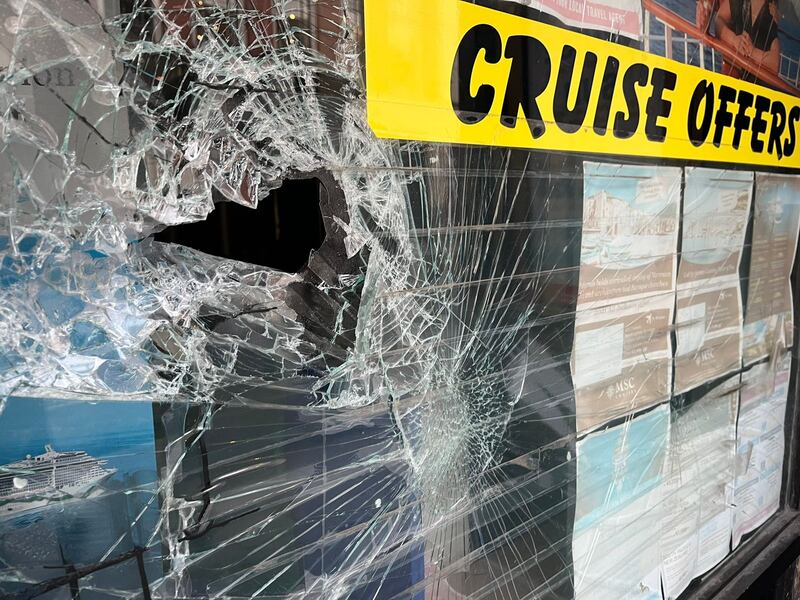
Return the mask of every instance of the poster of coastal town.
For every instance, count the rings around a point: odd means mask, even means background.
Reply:
[[[579,307],[596,307],[664,293],[668,295],[674,290],[681,180],[681,169],[672,168],[619,165],[585,162],[584,167],[584,205],[581,256]]]
[[[0,595],[26,592],[25,581],[40,585],[93,565],[108,565],[84,577],[77,578],[66,587],[74,592],[88,589],[95,585],[120,590],[141,591],[143,577],[139,567],[144,567],[144,579],[156,580],[160,572],[160,541],[157,537],[159,510],[152,410],[150,402],[94,402],[10,397],[0,411],[0,527],[0,570],[16,572],[15,582],[0,582]]]

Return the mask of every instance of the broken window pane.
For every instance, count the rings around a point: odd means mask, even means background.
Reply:
[[[654,598],[682,592],[778,510],[793,326],[791,274],[797,242],[796,177],[734,169],[598,156],[578,147],[566,152],[378,138],[367,120],[364,2],[357,0],[13,0],[0,5],[0,461],[0,591],[13,597],[294,598]],[[651,48],[638,2],[599,24],[600,1],[584,20],[552,2],[492,2],[503,18],[555,23],[624,45]],[[536,120],[501,112],[498,91],[497,127],[531,133]],[[716,477],[705,478],[703,443],[710,445]],[[707,354],[728,336],[737,340],[723,357]]]

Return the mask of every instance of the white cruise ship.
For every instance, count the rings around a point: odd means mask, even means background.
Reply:
[[[32,456],[28,455],[25,459],[0,466],[0,518],[9,517],[40,508],[54,501],[91,497],[102,492],[98,485],[117,470],[103,468],[107,461],[94,458],[83,451],[71,451],[57,452],[48,444],[43,454]]]

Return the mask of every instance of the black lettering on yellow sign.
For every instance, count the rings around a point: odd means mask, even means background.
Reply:
[[[641,51],[468,2],[452,0],[405,0],[401,2],[365,0],[367,83],[367,113],[370,126],[377,136],[386,138],[649,157],[800,169],[797,129],[800,125],[800,94],[792,95]]]
[[[692,144],[698,147],[706,142],[714,124],[712,142],[716,147],[720,147],[726,128],[733,127],[733,149],[739,149],[743,131],[750,131],[750,149],[756,153],[764,152],[766,142],[766,152],[779,158],[793,156],[796,145],[796,129],[800,116],[800,107],[796,106],[791,107],[788,113],[785,104],[779,99],[772,100],[765,95],[755,95],[745,90],[738,90],[726,85],[719,85],[716,94],[714,84],[704,79],[696,87],[691,99],[688,117],[688,128]],[[752,116],[747,113],[752,109]],[[765,141],[763,134],[768,134]]]
[[[457,48],[451,75],[451,102],[456,115],[464,124],[478,124],[489,115],[498,92],[503,94],[500,123],[507,128],[515,128],[521,111],[534,139],[544,136],[548,126],[542,116],[539,98],[556,77],[551,107],[554,123],[562,132],[575,133],[584,127],[600,60],[595,52],[583,51],[582,67],[576,78],[575,67],[580,50],[569,44],[562,45],[560,55],[553,60],[549,49],[534,36],[511,35],[504,43],[501,34],[488,23],[474,26],[465,33]],[[696,86],[690,102],[687,126],[690,140],[695,147],[705,144],[711,133],[711,144],[720,147],[727,128],[733,128],[733,148],[739,149],[743,132],[749,131],[750,147],[753,152],[774,154],[779,158],[792,155],[796,146],[796,129],[800,116],[800,107],[794,105],[788,113],[783,102],[724,85],[702,80]],[[592,127],[596,135],[606,135],[611,120],[613,136],[622,139],[632,138],[641,128],[648,141],[664,143],[669,133],[663,121],[669,118],[673,106],[667,95],[676,89],[678,73],[638,62],[628,65],[620,76],[618,59],[609,55],[604,60]],[[476,93],[471,92],[476,62],[480,59],[496,65],[502,58],[511,60],[505,90],[498,90],[491,84],[479,82]],[[610,115],[614,94],[622,94],[626,108]],[[646,90],[646,98],[642,104],[638,88]],[[559,65],[554,73],[553,64]]]

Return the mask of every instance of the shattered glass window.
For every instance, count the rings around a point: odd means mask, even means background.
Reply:
[[[0,593],[11,598],[71,598],[634,599],[675,598],[693,589],[783,506],[784,434],[795,325],[791,280],[800,225],[800,179],[784,170],[600,154],[579,146],[563,151],[378,136],[368,118],[367,11],[389,10],[387,22],[408,22],[407,4],[365,0],[9,0],[0,4]],[[588,0],[582,10],[549,0],[428,1],[433,22],[441,5],[470,5],[519,23],[535,22],[719,71],[721,48],[661,14],[655,2]],[[783,28],[776,35],[786,56],[772,74],[744,62],[743,80],[796,87],[790,43]],[[497,126],[535,132],[521,89],[517,110]],[[453,108],[474,114],[478,80],[454,92]],[[696,19],[682,4],[675,18]]]

